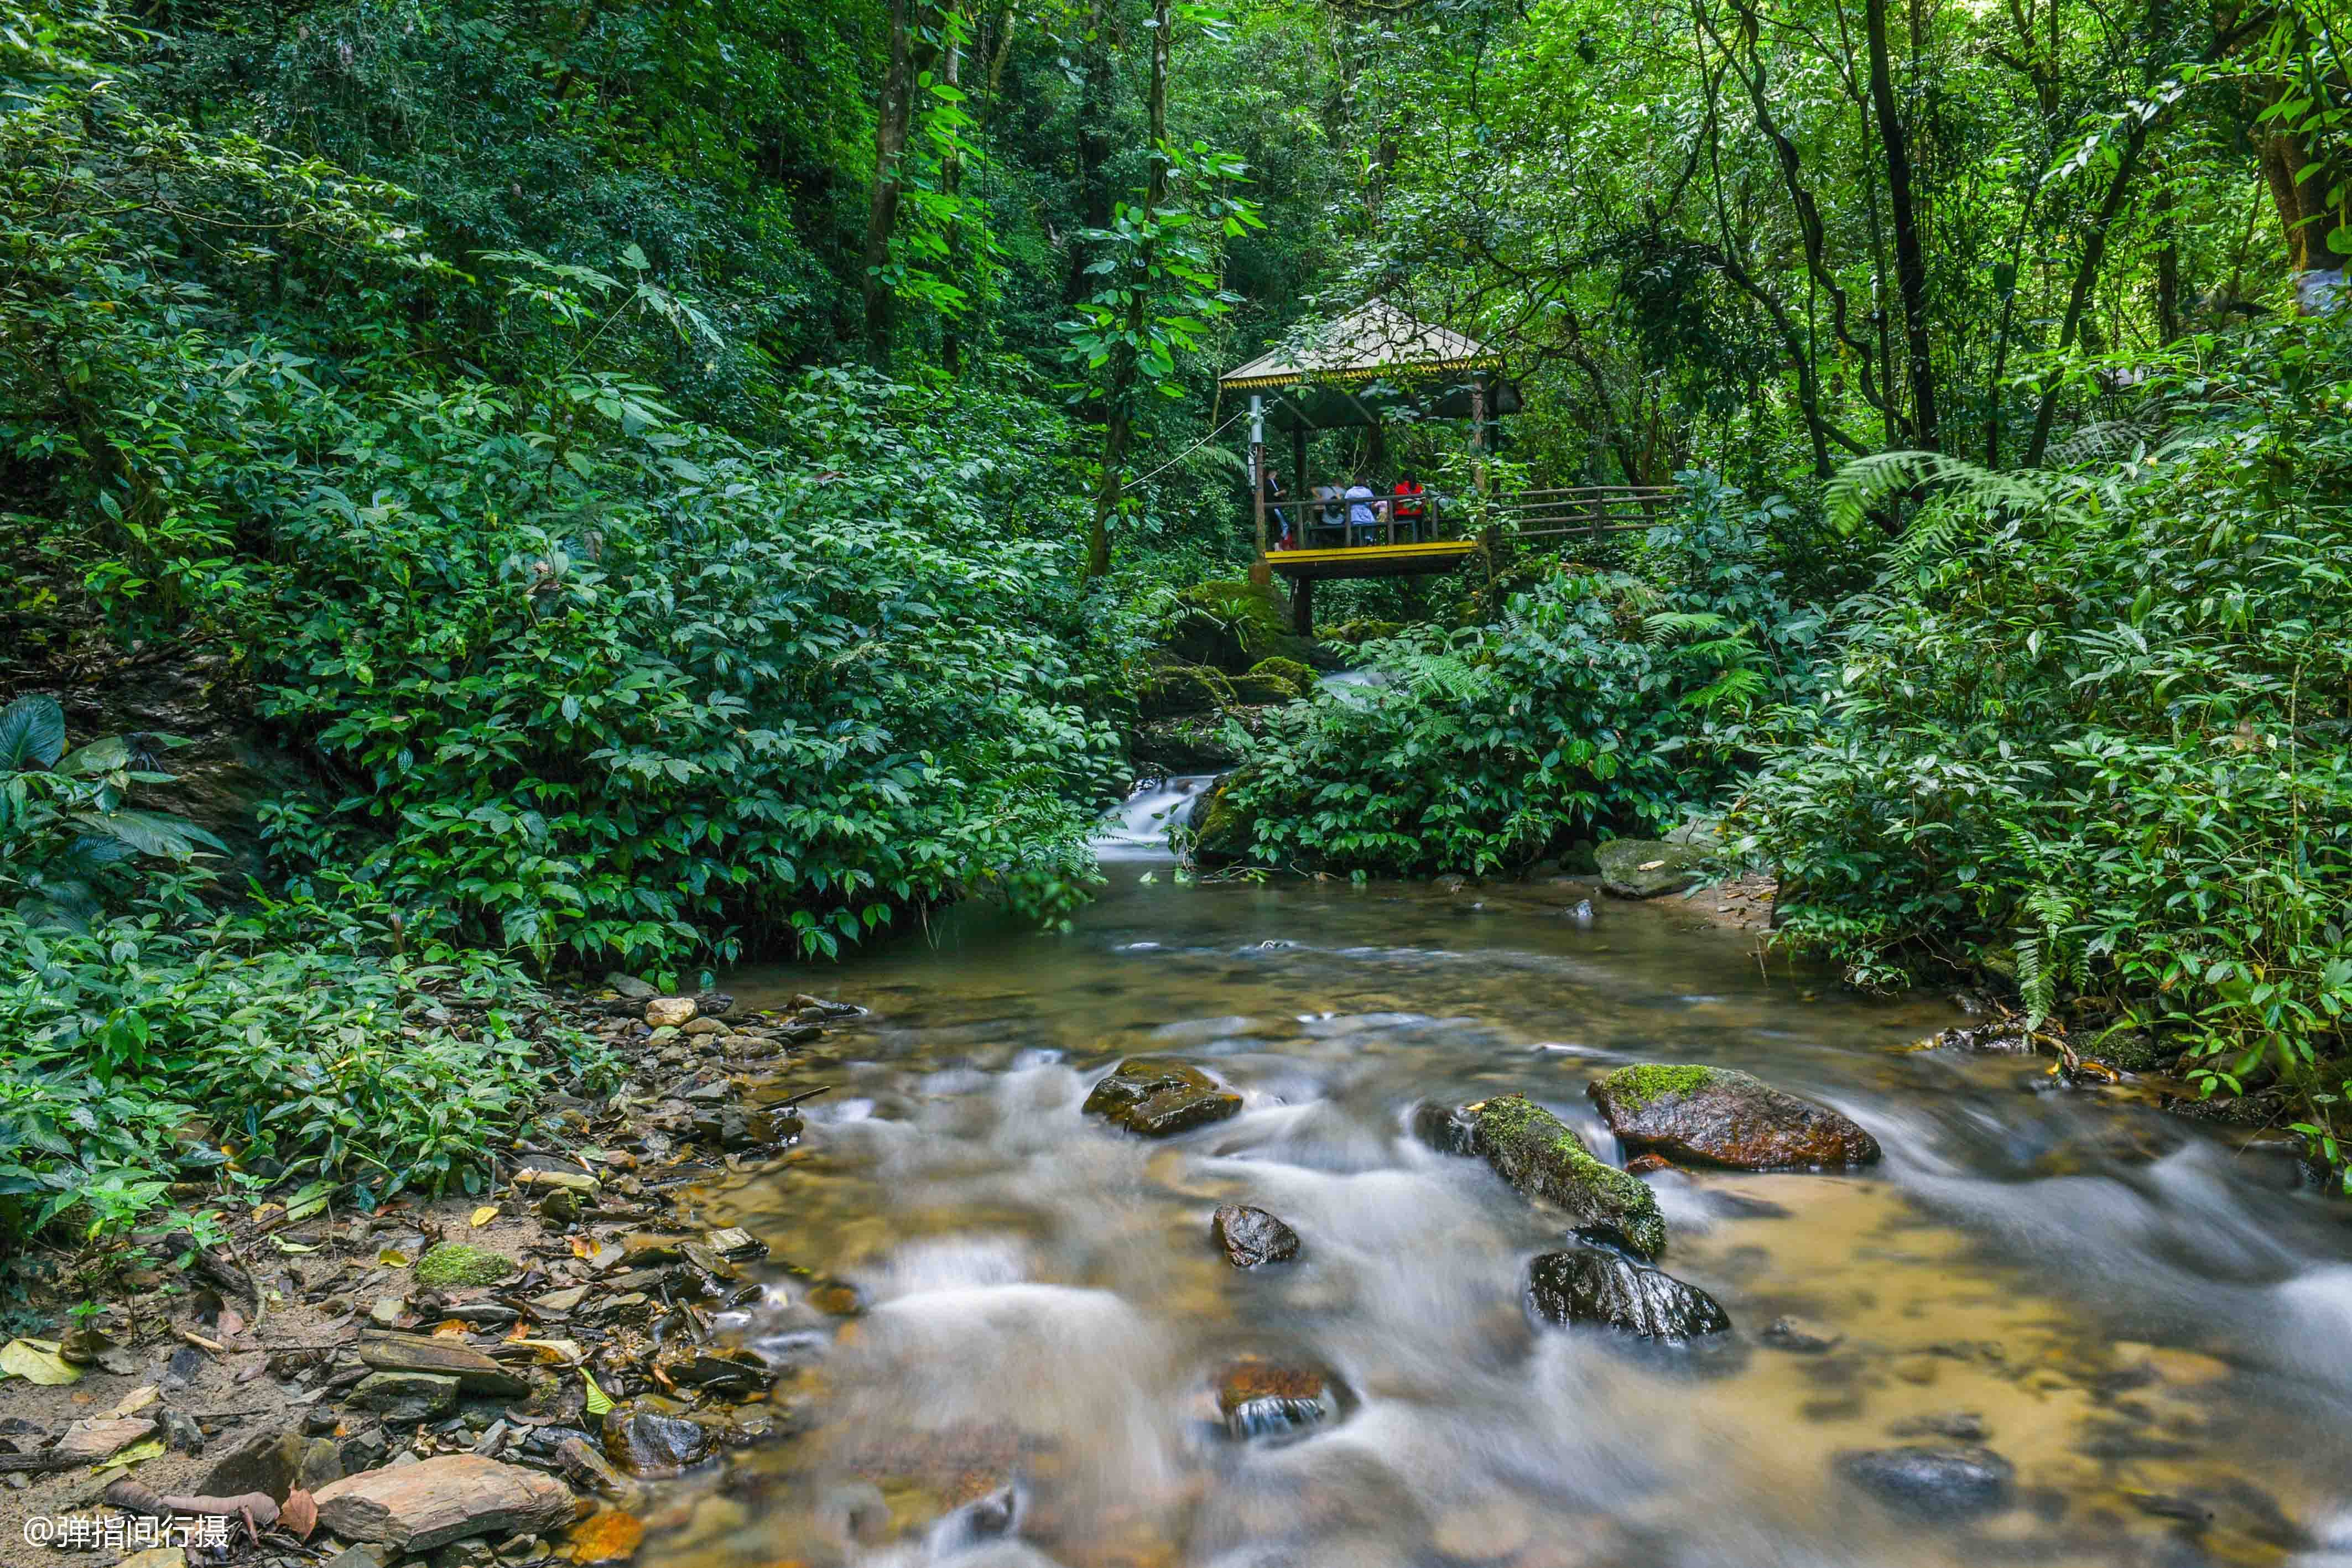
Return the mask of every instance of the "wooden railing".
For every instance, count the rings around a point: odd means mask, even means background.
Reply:
[[[1559,539],[1644,530],[1666,519],[1679,497],[1680,488],[1673,486],[1591,486],[1527,491],[1498,504],[1494,510],[1511,524],[1513,538],[1524,541]]]

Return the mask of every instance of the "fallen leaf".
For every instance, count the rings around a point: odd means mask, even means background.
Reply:
[[[394,1249],[387,1248],[379,1252],[377,1261],[382,1265],[393,1268],[408,1268],[412,1261],[407,1255]]]
[[[472,1213],[469,1221],[472,1228],[478,1228],[488,1224],[498,1216],[499,1210],[498,1205],[485,1205],[476,1208]]]
[[[159,1437],[152,1437],[123,1448],[95,1469],[109,1469],[126,1468],[163,1456],[166,1450],[165,1443]]]
[[[588,1414],[600,1416],[614,1409],[613,1400],[602,1390],[589,1373],[583,1368],[580,1374],[585,1389],[583,1406]]]
[[[58,1342],[18,1338],[0,1347],[0,1373],[18,1376],[39,1385],[70,1385],[79,1379],[82,1371],[63,1360],[58,1354]]]
[[[594,1257],[598,1249],[598,1244],[588,1238],[574,1236],[570,1239],[570,1247],[573,1256],[578,1259],[589,1260]]]
[[[470,1326],[462,1320],[447,1319],[435,1325],[431,1331],[433,1337],[464,1338],[470,1331]]]
[[[306,1540],[316,1526],[318,1515],[312,1494],[309,1490],[297,1489],[290,1491],[279,1510],[278,1524],[299,1539]]]
[[[246,1323],[241,1315],[233,1309],[224,1308],[217,1317],[217,1331],[219,1337],[225,1340],[232,1338],[243,1331]]]
[[[306,1254],[318,1251],[320,1248],[316,1245],[306,1245],[290,1242],[282,1237],[273,1233],[268,1238],[274,1247],[282,1252],[289,1254]]]
[[[140,1387],[123,1398],[110,1413],[109,1419],[123,1419],[133,1416],[160,1398],[159,1389],[153,1385]]]
[[[570,1365],[578,1364],[583,1358],[579,1344],[569,1339],[537,1340],[518,1338],[509,1340],[506,1343],[530,1348],[537,1363],[544,1364]]]

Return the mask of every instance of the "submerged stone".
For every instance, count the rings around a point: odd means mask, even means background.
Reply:
[[[1169,1058],[1131,1058],[1095,1085],[1082,1109],[1148,1137],[1167,1136],[1230,1117],[1241,1110],[1241,1096],[1223,1088],[1201,1070]]]
[[[1591,1085],[1588,1092],[1618,1137],[1629,1147],[1653,1151],[1675,1158],[1748,1170],[1853,1167],[1878,1161],[1882,1150],[1872,1134],[1841,1113],[1782,1092],[1741,1071],[1714,1067],[1648,1063],[1622,1068]]]
[[[1267,1263],[1286,1261],[1297,1257],[1300,1240],[1296,1231],[1269,1211],[1248,1205],[1227,1205],[1218,1207],[1213,1219],[1212,1235],[1230,1263],[1237,1268],[1248,1269]]]
[[[2010,1462],[1990,1449],[1972,1445],[1942,1447],[1921,1444],[1841,1454],[1835,1462],[1840,1474],[1903,1511],[1924,1516],[1948,1518],[1997,1511],[2010,1502],[2015,1471]]]
[[[1475,1117],[1475,1146],[1503,1177],[1526,1195],[1556,1203],[1576,1218],[1580,1230],[1622,1245],[1646,1259],[1655,1259],[1665,1246],[1664,1222],[1650,1188],[1637,1178],[1596,1159],[1573,1131],[1547,1111],[1517,1093],[1493,1098],[1465,1110]]]
[[[1415,1106],[1409,1120],[1413,1136],[1441,1153],[1456,1156],[1473,1156],[1478,1153],[1476,1117],[1464,1107],[1424,1102]]]
[[[1643,1338],[1679,1343],[1729,1330],[1731,1320],[1709,1294],[1659,1270],[1601,1248],[1589,1247],[1537,1257],[1531,1263],[1526,1298],[1530,1308],[1543,1321],[1563,1326],[1582,1322],[1603,1324]]]
[[[1326,1423],[1337,1411],[1328,1377],[1318,1369],[1299,1364],[1274,1362],[1253,1356],[1230,1364],[1217,1377],[1217,1405],[1228,1435],[1239,1441],[1298,1437]]]

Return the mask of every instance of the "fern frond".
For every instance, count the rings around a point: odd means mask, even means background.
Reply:
[[[2072,499],[2088,488],[2082,481],[2047,473],[2000,472],[1947,454],[1916,451],[1895,451],[1858,458],[1844,465],[1823,491],[1828,520],[1843,533],[1860,530],[1871,507],[1895,493],[1917,486],[1953,485],[1961,487],[1965,501],[1989,513],[2006,508],[2029,515],[2058,515],[2080,520],[2082,514]]]

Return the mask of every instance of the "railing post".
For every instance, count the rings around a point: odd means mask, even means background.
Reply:
[[[1264,436],[1265,433],[1263,396],[1254,392],[1250,399],[1250,469],[1255,530],[1255,554],[1251,571],[1251,582],[1262,587],[1271,582],[1271,570],[1268,560],[1268,539]]]

